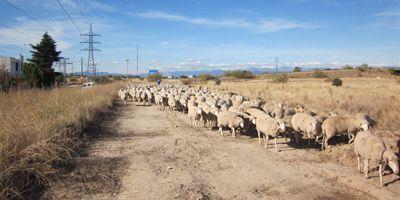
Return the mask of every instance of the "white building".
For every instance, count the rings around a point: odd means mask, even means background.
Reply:
[[[21,77],[23,76],[23,57],[24,56],[20,55],[20,59],[18,59],[11,57],[0,56],[0,68],[4,68],[10,75],[16,77],[16,76]]]

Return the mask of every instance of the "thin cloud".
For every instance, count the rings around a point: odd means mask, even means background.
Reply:
[[[322,27],[317,24],[310,22],[296,22],[281,18],[267,19],[255,21],[251,21],[243,19],[220,19],[198,18],[194,18],[176,14],[172,14],[160,11],[147,11],[145,12],[137,13],[135,14],[129,13],[129,15],[133,15],[141,18],[150,19],[155,19],[171,21],[186,23],[197,25],[217,27],[226,28],[248,28],[258,32],[273,32],[291,29],[314,29]]]

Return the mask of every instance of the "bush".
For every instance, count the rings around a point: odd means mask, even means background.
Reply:
[[[332,82],[332,85],[335,86],[342,86],[342,80],[339,78],[334,78]]]
[[[162,79],[162,75],[160,74],[153,74],[151,76],[150,74],[147,78],[147,81],[152,82],[156,82],[159,78],[161,80]]]
[[[392,75],[400,75],[400,69],[390,68],[389,67],[388,72]]]
[[[184,85],[188,85],[192,84],[192,79],[184,78],[182,80],[181,78],[181,83]]]
[[[293,70],[293,72],[301,72],[301,68],[299,67],[295,67]]]
[[[349,65],[346,65],[341,68],[343,69],[353,69],[353,67]]]
[[[189,77],[185,75],[182,75],[178,78],[183,79],[187,79]]]
[[[225,71],[223,76],[228,77],[232,77],[240,79],[250,79],[254,78],[254,76],[251,71],[241,70],[235,70],[233,71]]]
[[[216,85],[220,85],[221,84],[221,80],[219,79],[215,79],[214,82]]]
[[[272,79],[272,83],[286,83],[289,79],[289,77],[285,74],[277,74],[273,76]]]
[[[324,78],[328,77],[325,73],[318,69],[316,70],[315,70],[312,76],[312,77],[317,78]]]
[[[363,72],[370,68],[367,64],[362,64],[358,66],[357,69],[361,72]]]
[[[216,77],[210,74],[200,74],[199,76],[199,80],[202,82],[206,82],[208,81],[217,79]]]

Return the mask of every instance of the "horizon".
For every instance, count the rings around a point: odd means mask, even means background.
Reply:
[[[280,67],[340,67],[344,65],[356,66],[365,63],[372,66],[398,66],[400,62],[400,46],[397,38],[400,28],[400,0],[306,0],[264,1],[258,0],[242,2],[199,0],[174,0],[167,4],[157,1],[139,0],[135,1],[75,0],[58,0],[67,12],[55,1],[40,2],[36,0],[0,0],[0,55],[16,57],[21,52],[26,59],[30,56],[28,44],[37,44],[46,30],[57,43],[63,57],[67,57],[74,63],[75,73],[80,67],[80,58],[84,57],[84,63],[87,63],[87,52],[79,50],[87,47],[79,42],[86,40],[79,34],[88,32],[88,24],[93,23],[94,32],[103,35],[98,39],[102,44],[96,46],[102,52],[95,52],[95,60],[101,72],[126,74],[126,59],[130,60],[130,74],[136,74],[136,45],[139,44],[139,73],[145,73],[150,68],[156,68],[162,71],[205,70],[230,70],[252,68],[275,68],[275,57],[278,57]]]

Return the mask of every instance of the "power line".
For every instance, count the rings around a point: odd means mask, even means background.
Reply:
[[[85,22],[88,27],[89,25],[87,21],[86,18],[83,13],[78,3],[77,4],[77,0],[74,0],[75,3],[78,9],[80,14],[84,20],[84,22]]]
[[[26,16],[31,19],[37,23],[41,25],[45,28],[46,31],[50,29],[45,25],[37,20],[33,17],[18,7],[14,4],[7,0],[2,0],[14,8],[22,13]]]
[[[51,13],[51,11],[50,10],[46,8],[37,1],[34,1],[37,6],[41,9],[47,12],[47,13]],[[49,15],[54,22],[58,23],[57,19],[54,18],[54,15],[50,15],[52,14]]]
[[[87,9],[87,11],[89,15],[91,23],[95,23],[94,22],[91,10],[87,2],[87,0],[84,0],[85,6]]]
[[[24,34],[24,33],[20,31],[15,29],[8,25],[1,22],[0,21],[0,25],[12,30],[18,33]]]
[[[59,5],[63,10],[65,14],[69,17],[70,21],[72,22],[79,33],[81,33],[81,31],[71,16],[66,10],[65,8],[60,1],[61,0],[57,0],[57,1]]]

